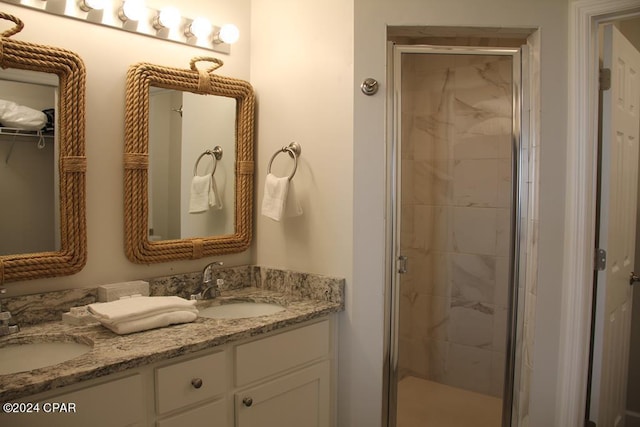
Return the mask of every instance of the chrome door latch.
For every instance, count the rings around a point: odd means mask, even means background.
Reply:
[[[398,273],[402,274],[406,274],[408,270],[408,260],[407,256],[399,256],[398,259]]]
[[[630,274],[630,286],[632,286],[636,283],[640,282],[640,276],[636,275],[636,273],[632,272]]]
[[[606,268],[607,252],[603,249],[598,249],[600,248],[596,249],[595,260],[595,270],[598,271],[604,271]]]

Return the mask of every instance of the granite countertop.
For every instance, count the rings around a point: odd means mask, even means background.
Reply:
[[[96,378],[221,345],[273,331],[343,310],[344,306],[343,300],[321,299],[275,290],[252,287],[224,291],[217,299],[200,302],[198,307],[238,300],[276,303],[285,306],[286,310],[270,315],[250,318],[232,319],[215,319],[199,317],[193,322],[124,335],[117,335],[99,324],[75,326],[58,321],[23,327],[19,333],[0,338],[0,347],[12,342],[75,341],[94,345],[89,352],[60,364],[20,373],[0,375],[0,401],[5,402],[87,380]]]

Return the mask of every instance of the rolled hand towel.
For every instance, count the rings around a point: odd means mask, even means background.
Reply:
[[[209,209],[212,190],[211,175],[207,175],[205,176],[194,176],[192,180],[191,187],[190,196],[189,213],[198,213],[207,211]]]
[[[289,182],[288,177],[279,178],[272,174],[268,174],[266,178],[261,211],[262,215],[266,216],[276,221],[280,221],[283,215],[284,210],[287,197]]]
[[[113,322],[105,320],[101,320],[102,325],[120,335],[168,326],[174,324],[193,322],[197,317],[197,312],[189,311],[174,311],[155,314],[133,320],[128,320]]]
[[[140,296],[103,303],[95,303],[88,306],[90,312],[100,321],[106,320],[112,322],[117,322],[125,320],[132,320],[151,315],[176,311],[189,311],[197,313],[195,306],[196,301],[188,300],[175,296],[167,296],[145,297]]]

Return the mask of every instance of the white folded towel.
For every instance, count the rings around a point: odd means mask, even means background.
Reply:
[[[210,197],[209,193],[211,190],[211,175],[205,176],[194,176],[192,180],[191,187],[190,198],[189,213],[197,213],[204,212],[209,209],[209,203]]]
[[[140,296],[103,303],[95,303],[88,306],[89,310],[99,321],[118,322],[140,319],[148,316],[176,311],[191,311],[197,314],[197,310],[194,305],[197,302],[193,300],[188,300],[175,296],[164,296],[146,297]]]
[[[289,182],[288,177],[284,177],[280,178],[270,173],[266,177],[261,211],[262,215],[266,216],[276,221],[280,221],[283,215],[288,192]]]
[[[105,320],[101,321],[102,325],[118,334],[127,334],[156,328],[165,327],[174,324],[193,322],[198,316],[197,312],[180,310],[150,315],[139,319],[114,322],[107,321]]]

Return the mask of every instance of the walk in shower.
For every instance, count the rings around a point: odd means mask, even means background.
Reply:
[[[522,330],[522,319],[516,315],[524,300],[518,297],[520,222],[523,196],[521,114],[521,48],[446,47],[395,45],[393,49],[393,81],[394,129],[390,151],[394,232],[392,237],[394,270],[390,281],[390,324],[389,425],[400,427],[428,426],[447,427],[472,425],[478,427],[511,426],[511,417],[518,404],[516,367],[521,363],[521,352],[516,349],[517,332]]]

